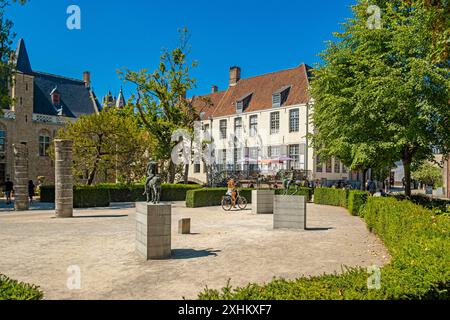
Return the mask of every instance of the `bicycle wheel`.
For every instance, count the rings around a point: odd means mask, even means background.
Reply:
[[[221,204],[223,209],[223,210],[227,211],[231,211],[232,207],[232,202],[231,197],[223,197]]]
[[[237,199],[237,204],[239,208],[239,209],[244,210],[246,209],[247,205],[247,201],[245,197],[240,196],[238,200]]]

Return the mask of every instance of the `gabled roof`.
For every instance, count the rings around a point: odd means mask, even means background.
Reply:
[[[32,73],[32,70],[28,54],[26,48],[25,43],[23,39],[20,39],[18,45],[16,52],[16,70],[21,72],[24,73],[28,74]]]
[[[35,72],[32,70],[24,40],[20,39],[16,52],[16,71],[28,74],[34,76],[34,113],[48,115],[52,115],[56,116],[61,113],[68,117],[79,117],[85,114],[90,114],[98,112],[101,108],[100,104],[95,96],[94,92],[89,88],[87,88],[83,80],[73,79],[41,72]],[[55,107],[52,102],[51,94],[57,91],[60,95],[60,106]]]
[[[100,105],[94,95],[91,95],[90,89],[86,87],[84,81],[80,80],[72,79],[40,72],[34,72],[34,108],[33,112],[38,114],[53,115],[58,115],[58,110],[56,110],[52,103],[51,97],[51,93],[56,86],[61,96],[60,99],[64,115],[68,117],[74,117],[78,118],[82,115],[96,113],[98,110]]]
[[[205,112],[205,118],[228,116],[236,114],[236,104],[241,98],[246,96],[252,92],[252,98],[244,113],[266,110],[272,108],[272,95],[284,88],[286,89],[290,87],[290,91],[286,101],[282,106],[287,106],[301,104],[306,104],[309,100],[308,90],[310,73],[310,67],[304,64],[302,64],[296,68],[279,71],[250,78],[242,79],[234,86],[228,88],[227,90],[198,97],[193,97],[193,106],[200,112]],[[210,100],[211,105],[204,104],[205,99]]]

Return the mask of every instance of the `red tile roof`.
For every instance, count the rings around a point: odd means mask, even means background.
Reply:
[[[202,96],[193,97],[193,106],[200,112],[204,112],[204,120],[211,116],[214,117],[228,116],[236,114],[236,102],[252,93],[251,101],[243,113],[271,109],[272,107],[272,94],[277,92],[283,88],[290,87],[290,92],[286,101],[283,106],[308,103],[309,99],[308,90],[309,82],[308,77],[311,68],[304,64],[295,68],[262,75],[250,78],[242,79],[234,86],[228,88],[227,90]]]

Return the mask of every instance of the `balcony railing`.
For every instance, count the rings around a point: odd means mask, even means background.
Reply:
[[[73,121],[73,119],[65,117],[39,114],[33,114],[32,118],[33,122],[43,123],[58,124],[65,124],[69,122]],[[16,118],[16,114],[14,111],[8,110],[3,110],[3,118],[13,120],[17,119]]]
[[[32,120],[35,122],[43,123],[60,124],[64,124],[70,121],[69,118],[59,116],[55,116],[38,114],[33,114],[33,116]]]
[[[8,110],[3,110],[3,116],[6,120],[7,119],[15,120],[16,118],[15,112]]]

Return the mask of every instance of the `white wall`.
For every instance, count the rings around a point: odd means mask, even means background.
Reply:
[[[310,143],[307,138],[307,133],[313,131],[313,127],[308,119],[310,111],[306,104],[267,109],[257,112],[245,112],[241,114],[236,114],[231,116],[219,117],[209,120],[202,121],[203,126],[209,124],[210,132],[214,141],[215,151],[216,158],[220,149],[227,149],[227,163],[233,163],[233,153],[230,151],[234,148],[233,146],[234,130],[235,118],[241,117],[243,126],[242,130],[241,143],[244,147],[251,147],[262,146],[265,150],[269,146],[275,146],[300,144],[309,145]],[[315,179],[328,178],[326,179],[337,180],[348,178],[348,174],[341,173],[334,174],[334,162],[333,164],[333,173],[325,173],[325,167],[322,174],[315,174],[315,157],[313,148],[309,147],[306,151],[304,157],[305,169],[312,173],[311,179]],[[299,132],[289,132],[289,126],[290,120],[289,118],[290,110],[299,109]],[[279,112],[280,125],[279,134],[270,134],[270,116],[272,112]],[[250,137],[250,117],[254,115],[258,115],[258,133],[257,137]],[[194,166],[190,166],[190,172],[189,176],[194,179],[206,182],[203,165],[202,163],[200,173],[194,173]],[[227,139],[221,139],[220,132],[220,120],[227,120]],[[276,170],[282,167],[282,165],[272,165],[272,169]],[[262,169],[270,169],[266,165]],[[262,157],[263,159],[268,157]]]

